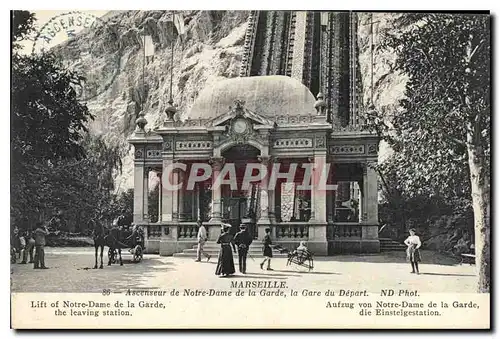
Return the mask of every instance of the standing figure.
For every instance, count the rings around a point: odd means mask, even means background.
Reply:
[[[24,252],[23,261],[23,263],[26,263],[29,255],[29,263],[33,263],[34,261],[33,254],[35,247],[35,239],[33,238],[33,234],[31,231],[27,231],[26,234],[26,248]]]
[[[265,230],[266,234],[264,237],[263,242],[264,247],[263,248],[264,261],[260,264],[262,270],[267,260],[267,270],[272,270],[271,267],[271,258],[273,257],[271,245],[272,245],[271,235],[270,237],[271,230],[270,228],[266,228]]]
[[[11,234],[11,259],[12,263],[16,263],[18,255],[20,251],[19,230],[17,226],[15,226],[13,231]]]
[[[234,242],[238,248],[239,266],[239,271],[244,274],[246,273],[246,261],[249,247],[253,240],[249,233],[247,232],[247,228],[245,224],[240,224],[240,231],[235,235]]]
[[[199,226],[197,237],[198,242],[197,251],[197,257],[196,261],[199,262],[201,261],[201,254],[202,254],[207,258],[207,262],[210,260],[211,256],[207,253],[205,252],[203,248],[208,238],[207,235],[207,231],[201,220],[198,220],[197,222],[198,228]]]
[[[46,243],[45,236],[49,233],[45,225],[44,227],[42,222],[37,223],[37,227],[34,232],[35,234],[35,256],[34,269],[48,269],[45,265],[44,256],[44,247]]]
[[[404,242],[407,246],[407,257],[410,262],[412,267],[412,272],[410,273],[415,273],[419,274],[418,262],[422,261],[421,260],[419,248],[421,247],[421,243],[420,239],[416,234],[416,230],[412,228],[409,231],[410,235]]]
[[[26,250],[27,244],[26,233],[25,231],[21,231],[19,237],[19,250],[20,248],[19,256],[22,260],[20,264],[26,264]]]
[[[229,232],[231,225],[229,224],[222,224],[222,231],[221,235],[217,238],[217,243],[221,245],[221,249],[219,253],[218,262],[215,274],[226,277],[235,273],[235,269],[231,247],[232,246],[235,253],[236,253],[236,248],[232,236]]]

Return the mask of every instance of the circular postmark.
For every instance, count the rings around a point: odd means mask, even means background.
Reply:
[[[109,21],[90,13],[77,11],[73,11],[54,16],[37,32],[32,49],[32,53],[42,53],[48,51],[52,52],[62,63],[64,67],[76,73],[83,78],[80,84],[74,86],[79,100],[86,101],[98,96],[107,90],[119,74],[120,68],[121,50],[117,23]]]

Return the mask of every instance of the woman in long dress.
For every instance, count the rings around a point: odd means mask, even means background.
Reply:
[[[231,225],[227,224],[222,224],[223,233],[217,238],[217,243],[221,245],[221,249],[219,253],[218,261],[215,274],[222,277],[231,275],[235,273],[235,267],[233,257],[231,250],[231,245],[236,254],[236,247],[233,240],[233,236],[229,232]]]
[[[421,258],[419,248],[421,247],[421,243],[420,239],[416,234],[416,230],[412,228],[409,231],[410,235],[404,242],[407,246],[407,257],[411,264],[412,268],[412,273],[419,274],[418,262],[420,262]]]

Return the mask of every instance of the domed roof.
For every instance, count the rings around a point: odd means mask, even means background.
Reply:
[[[249,110],[272,119],[280,115],[294,116],[301,115],[316,115],[314,105],[316,100],[307,87],[295,79],[285,76],[276,76],[269,76],[240,77],[221,81],[213,85],[205,87],[198,97],[188,115],[189,119],[204,119],[217,117],[228,112],[230,107],[234,106],[234,100],[240,100],[245,102],[244,107]]]

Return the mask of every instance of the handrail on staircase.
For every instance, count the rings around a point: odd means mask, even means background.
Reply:
[[[378,233],[381,233],[383,229],[388,225],[386,224],[385,224],[379,229]]]

